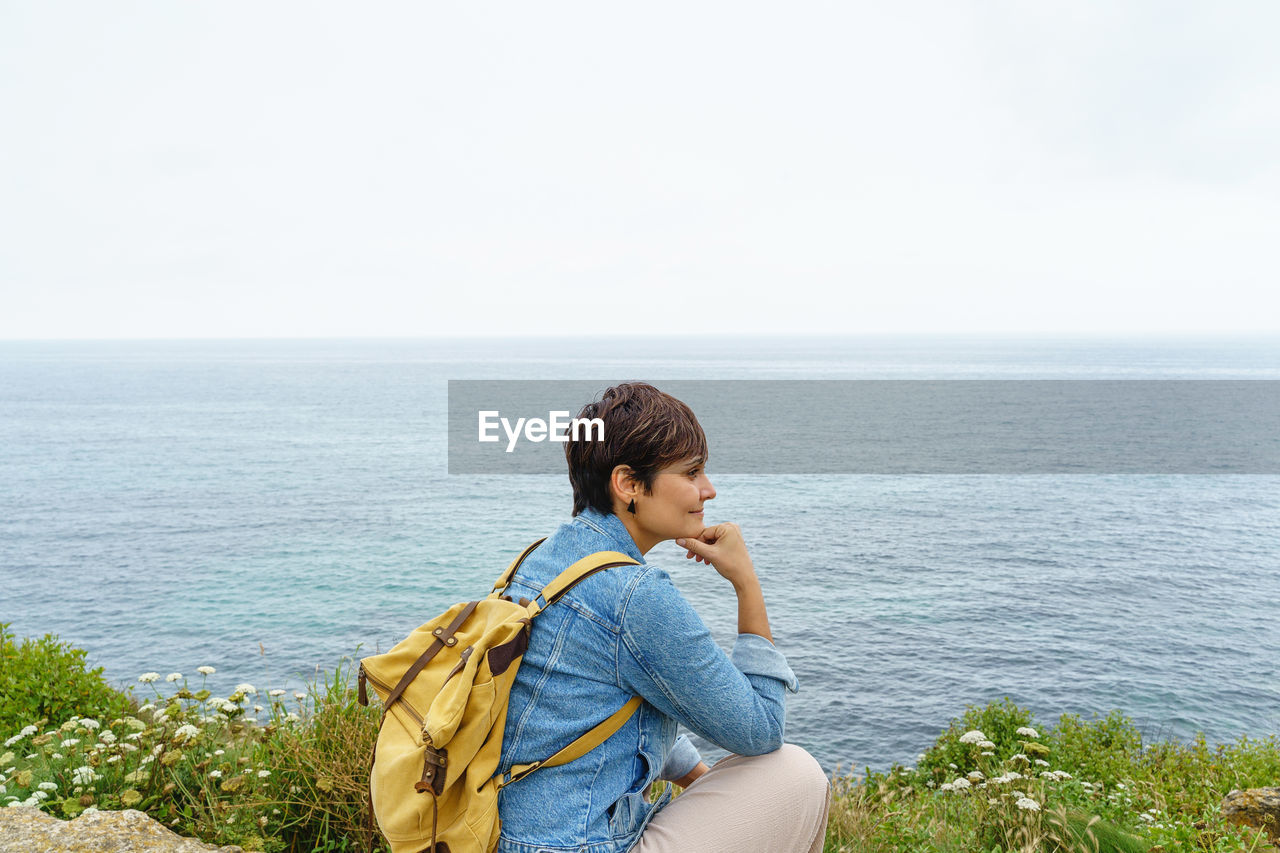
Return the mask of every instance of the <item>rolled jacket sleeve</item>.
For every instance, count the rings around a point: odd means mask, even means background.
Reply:
[[[681,779],[696,767],[701,760],[701,756],[699,752],[686,735],[679,735],[659,774],[659,778],[668,781],[675,781]]]
[[[782,654],[763,637],[749,634],[739,635],[732,660],[713,640],[709,629],[660,568],[652,567],[640,574],[623,602],[618,660],[618,683],[639,695],[698,735],[730,752],[746,755],[764,754],[778,749],[783,742],[786,689],[798,690],[797,679]]]
[[[763,676],[781,681],[789,692],[796,693],[800,690],[797,677],[787,663],[784,655],[766,638],[756,634],[745,633],[738,635],[732,653],[731,660],[738,669],[748,676]]]

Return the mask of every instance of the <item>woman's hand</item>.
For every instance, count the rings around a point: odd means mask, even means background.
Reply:
[[[710,564],[737,588],[756,582],[754,567],[738,525],[731,523],[723,523],[704,529],[697,539],[681,538],[674,540],[678,546],[686,548],[686,557]]]
[[[703,529],[698,538],[677,538],[676,545],[687,549],[686,558],[694,558],[711,564],[719,573],[733,584],[738,600],[738,630],[740,634],[747,633],[759,635],[772,643],[773,641],[762,591],[739,527],[732,523],[724,523]]]

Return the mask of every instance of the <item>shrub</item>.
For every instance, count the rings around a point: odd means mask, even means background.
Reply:
[[[920,771],[936,781],[971,772],[979,768],[979,751],[959,741],[966,731],[980,730],[994,746],[994,763],[998,763],[1022,751],[1025,738],[1017,734],[1017,728],[1034,726],[1032,711],[1019,707],[1006,696],[1001,701],[982,706],[969,705],[960,719],[953,719],[948,727],[925,753],[917,766]]]
[[[1142,736],[1130,719],[1117,710],[1103,718],[1087,721],[1082,720],[1077,715],[1065,714],[1060,717],[1058,725],[1049,735],[1056,765],[1078,777],[1109,785],[1130,777],[1134,763],[1142,751]]]
[[[0,735],[9,736],[24,726],[42,719],[55,726],[74,716],[115,717],[126,713],[132,706],[130,697],[109,686],[102,677],[102,667],[86,669],[86,652],[59,641],[55,635],[47,634],[41,639],[24,639],[17,643],[7,623],[0,623]]]

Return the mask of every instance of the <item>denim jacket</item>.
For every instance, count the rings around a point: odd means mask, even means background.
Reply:
[[[687,774],[701,760],[697,751],[676,726],[681,725],[730,752],[754,756],[778,749],[783,741],[785,690],[798,691],[797,679],[782,654],[763,636],[740,633],[729,656],[714,642],[708,629],[661,568],[647,564],[619,517],[588,508],[556,531],[524,561],[507,591],[513,598],[531,598],[572,562],[596,551],[615,550],[635,558],[641,565],[610,568],[584,580],[534,619],[529,642],[510,695],[499,771],[505,773],[512,765],[546,759],[639,694],[645,701],[627,723],[603,744],[576,761],[556,767],[544,767],[502,789],[498,799],[502,830],[496,853],[623,853],[634,846],[647,823],[671,798],[671,786],[652,804],[645,797],[654,779],[675,780]]]

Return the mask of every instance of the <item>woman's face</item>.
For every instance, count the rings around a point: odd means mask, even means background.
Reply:
[[[698,537],[705,526],[703,519],[703,504],[716,496],[716,492],[707,476],[701,459],[691,458],[666,466],[655,475],[650,494],[645,494],[641,489],[635,497],[636,511],[634,515],[624,509],[620,514],[643,554],[659,542],[682,537]]]

